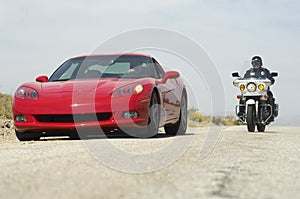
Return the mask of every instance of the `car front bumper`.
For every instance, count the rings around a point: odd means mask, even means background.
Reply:
[[[14,124],[17,131],[21,132],[28,131],[43,132],[61,130],[99,129],[108,130],[127,128],[134,128],[145,127],[148,123],[148,116],[150,99],[145,96],[141,96],[133,98],[127,97],[126,96],[121,98],[109,100],[101,100],[101,103],[94,102],[92,103],[75,103],[69,100],[61,101],[58,100],[58,103],[51,103],[47,106],[44,101],[29,101],[17,99],[14,100],[13,110],[14,114]],[[138,113],[138,117],[134,118],[124,118],[124,113],[129,111]],[[22,115],[26,118],[26,121],[17,121],[17,116],[19,116]],[[108,114],[107,118],[98,119],[98,114]],[[66,116],[68,116],[68,120],[61,119]],[[87,119],[83,119],[85,115],[89,115]],[[60,119],[56,119],[57,116]]]

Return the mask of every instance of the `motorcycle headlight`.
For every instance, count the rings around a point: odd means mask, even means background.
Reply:
[[[245,85],[243,84],[240,85],[240,90],[243,91],[245,90]]]
[[[140,84],[130,84],[132,85],[127,85],[117,89],[111,93],[112,97],[127,96],[129,96],[135,94],[140,94],[143,90],[143,86]]]
[[[259,84],[258,89],[262,91],[263,91],[265,87],[264,86],[263,84]]]
[[[247,86],[247,90],[250,92],[252,92],[256,91],[256,84],[251,82],[251,84],[250,82]]]
[[[27,87],[21,87],[16,91],[15,96],[15,97],[20,99],[27,100],[37,100],[38,98],[38,92],[35,90],[31,88]]]

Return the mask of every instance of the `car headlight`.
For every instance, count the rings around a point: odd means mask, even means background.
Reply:
[[[37,100],[38,98],[38,92],[35,90],[31,88],[27,87],[21,87],[18,89],[17,90],[15,94],[15,97],[20,99],[27,100]]]
[[[247,85],[247,89],[249,92],[253,92],[256,91],[256,84],[252,82]]]
[[[263,84],[259,84],[258,89],[262,91],[264,90],[265,86]]]
[[[240,85],[240,90],[243,91],[245,90],[245,85],[243,84]]]
[[[112,97],[125,96],[129,96],[135,94],[140,94],[143,90],[143,86],[140,84],[129,84],[131,85],[127,85],[119,88],[112,92]]]

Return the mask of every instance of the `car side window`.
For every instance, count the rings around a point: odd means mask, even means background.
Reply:
[[[159,63],[153,58],[152,59],[152,60],[154,64],[154,69],[156,74],[156,78],[159,79],[163,78],[164,74],[164,72],[161,67]]]
[[[70,67],[61,75],[62,76],[57,79],[61,80],[66,79],[71,79],[72,76],[77,67],[78,67],[79,63],[72,63]]]

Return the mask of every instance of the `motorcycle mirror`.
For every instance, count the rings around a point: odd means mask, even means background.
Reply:
[[[276,72],[272,72],[271,75],[273,77],[277,77],[278,75],[278,73]]]
[[[240,77],[238,72],[234,72],[233,74],[232,72],[232,77]]]

